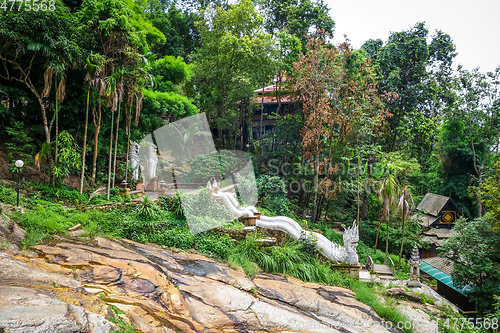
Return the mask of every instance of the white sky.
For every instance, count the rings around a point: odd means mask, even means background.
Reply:
[[[492,71],[500,65],[500,0],[453,1],[445,0],[423,0],[419,1],[391,0],[324,0],[330,8],[332,17],[336,23],[333,43],[337,44],[343,42],[345,33],[355,48],[360,48],[367,39],[381,39],[385,44],[391,31],[407,30],[419,22],[425,22],[430,35],[434,34],[436,29],[441,30],[451,36],[456,48],[457,55],[454,59],[454,69],[459,63],[466,69],[470,70],[476,67],[480,67],[481,72]]]

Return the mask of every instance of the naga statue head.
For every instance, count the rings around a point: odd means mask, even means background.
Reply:
[[[133,141],[130,141],[130,154],[137,154],[137,156],[140,149],[140,147],[138,143]]]
[[[359,262],[358,256],[356,250],[359,240],[359,229],[357,225],[355,220],[352,227],[346,228],[343,235],[344,245],[344,246],[349,256],[349,263],[354,264],[358,264]]]

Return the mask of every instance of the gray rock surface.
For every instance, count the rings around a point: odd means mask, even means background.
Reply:
[[[422,297],[411,292],[409,292],[402,288],[392,288],[387,290],[387,294],[390,296],[397,298],[399,297],[403,297],[409,300],[410,301],[416,302],[420,301]]]
[[[89,312],[82,307],[70,305],[59,300],[53,292],[43,289],[30,288],[21,286],[12,286],[0,285],[0,328],[10,333],[32,333],[77,332],[102,333],[108,333],[115,326],[101,315]]]
[[[242,272],[198,254],[176,253],[153,246],[145,245],[126,240],[111,240],[98,237],[84,243],[74,238],[47,245],[37,245],[32,250],[13,255],[0,251],[0,328],[4,328],[6,332],[79,332],[84,333],[109,332],[112,326],[109,319],[116,315],[112,308],[124,311],[120,316],[123,321],[141,332],[306,332],[313,333],[322,332],[379,333],[400,331],[382,326],[381,319],[371,308],[355,299],[355,294],[347,289],[303,282],[299,280],[271,274],[262,274],[249,278]],[[414,320],[423,320],[424,313],[408,310]]]

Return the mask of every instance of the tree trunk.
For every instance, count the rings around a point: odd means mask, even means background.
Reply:
[[[317,211],[315,217],[315,221],[320,221],[321,219],[322,209],[325,198],[324,195],[320,195],[319,198],[318,202]]]
[[[128,170],[129,154],[130,142],[131,130],[130,125],[131,127],[130,117],[131,119],[131,111],[132,105],[130,105],[128,114],[126,116],[126,128],[128,137],[127,142],[126,162],[125,175],[125,180],[128,184]]]
[[[360,213],[360,220],[363,221],[367,220],[368,206],[369,191],[367,189],[369,185],[368,184],[369,180],[368,179],[366,180],[367,184],[365,186],[365,191],[363,197]]]
[[[96,180],[97,159],[98,151],[98,139],[100,130],[102,113],[101,112],[101,102],[99,99],[97,115],[94,109],[93,113],[95,129],[94,144],[93,168],[92,171],[92,186],[95,186]]]
[[[314,187],[314,196],[313,201],[312,218],[312,222],[315,223],[316,222],[317,202],[318,192],[319,172],[319,151],[317,146],[316,152],[317,150],[315,157],[315,164]]]
[[[304,188],[304,182],[302,178],[299,181],[300,185],[299,192],[298,205],[301,206],[303,205],[305,194],[306,192]]]
[[[259,140],[261,140],[263,136],[263,122],[264,104],[264,86],[262,89],[261,110],[260,125],[260,131]]]
[[[85,166],[86,147],[87,141],[88,119],[89,107],[90,88],[90,84],[89,83],[87,98],[86,114],[85,119],[84,140],[83,144],[82,165],[81,175],[80,184],[80,192],[82,195],[83,191],[84,176]]]
[[[109,153],[108,170],[108,174],[107,193],[107,199],[108,201],[110,197],[111,179],[112,157],[113,147],[113,135],[114,115],[114,111],[112,111],[111,127],[110,134],[110,142]]]
[[[40,94],[36,93],[36,96],[39,102],[41,109],[42,113],[42,117],[44,126],[44,130],[46,138],[46,144],[50,144],[51,141],[50,134],[46,112],[46,109],[42,99],[39,95]],[[52,154],[51,156],[50,149],[49,148],[48,153],[49,173],[50,183],[53,187],[54,185],[54,179],[52,171],[53,165]],[[32,91],[36,92],[33,87]]]
[[[118,136],[119,130],[120,114],[120,110],[121,106],[119,102],[118,111],[116,125],[115,145],[114,157],[113,166],[113,178],[112,185],[113,189],[115,187],[116,171],[117,150]]]
[[[360,160],[358,157],[357,179],[357,222],[359,226],[360,218],[360,197],[359,193],[360,189],[359,182],[359,172],[360,164]]]
[[[378,240],[379,238],[379,234],[382,222],[382,218],[381,217],[379,224],[376,237],[376,242],[374,248],[375,253],[377,249]]]
[[[481,196],[482,178],[482,172],[479,176],[479,183],[477,188],[478,196],[477,194],[478,200],[478,217],[481,218],[482,216],[482,205]]]
[[[58,128],[58,107],[57,88],[57,80],[55,80],[55,88],[56,92],[55,105],[55,116],[56,128],[55,141],[56,139],[55,146],[55,162],[57,166],[58,156],[58,137],[59,133]]]
[[[405,223],[405,202],[403,202],[403,215],[402,230],[402,234],[400,250],[399,256],[398,271],[401,267],[401,261],[403,250],[404,241]]]
[[[386,261],[388,256],[388,247],[389,233],[389,229],[390,217],[388,217],[386,225],[386,232],[387,230],[386,237],[386,245],[385,254],[384,265]]]
[[[244,108],[243,124],[242,135],[242,149],[243,151],[247,151],[246,145],[248,144],[249,140],[249,133],[248,114],[248,105],[245,105]]]

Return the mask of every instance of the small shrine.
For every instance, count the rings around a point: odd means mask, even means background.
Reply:
[[[413,248],[411,256],[408,262],[410,266],[410,279],[414,281],[418,281],[420,277],[420,269],[421,259],[420,257],[418,248],[416,244],[415,244]]]

